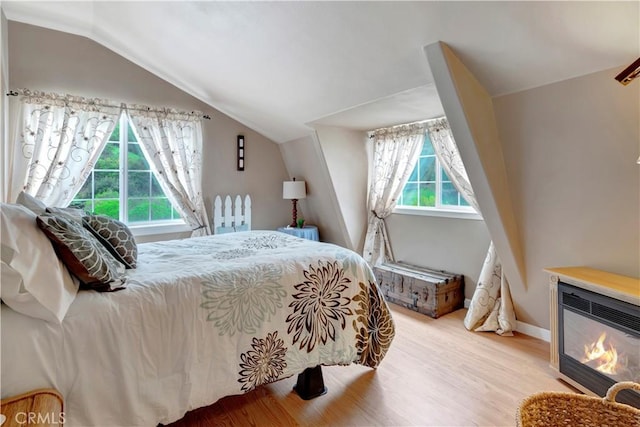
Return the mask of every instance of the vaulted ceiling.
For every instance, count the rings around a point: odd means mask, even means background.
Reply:
[[[640,55],[640,10],[638,2],[239,2],[102,2],[24,2],[3,0],[2,7],[8,19],[82,35],[92,39],[277,142],[285,142],[308,134],[314,122],[363,130],[441,115],[442,111],[422,47],[440,40],[446,42],[492,96],[510,93],[614,67],[624,67]]]

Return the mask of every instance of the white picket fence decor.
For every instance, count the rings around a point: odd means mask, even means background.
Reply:
[[[222,234],[226,233],[251,230],[251,198],[247,194],[244,199],[244,207],[241,195],[236,195],[234,203],[228,194],[224,200],[224,209],[221,197],[219,195],[215,197],[213,209],[213,230],[214,234]]]

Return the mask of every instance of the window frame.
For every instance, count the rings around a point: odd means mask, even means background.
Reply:
[[[438,157],[434,153],[435,167],[435,206],[414,206],[397,204],[391,213],[396,214],[441,217],[460,219],[483,220],[482,216],[471,206],[449,205],[442,204],[442,186],[443,184],[442,175],[444,171]],[[420,160],[423,156],[419,156],[415,167],[418,167]],[[428,136],[425,132],[425,141],[426,143]],[[404,193],[404,186],[400,194]],[[418,185],[423,181],[417,181]],[[458,192],[461,198],[463,196]],[[427,140],[431,143],[430,139]]]
[[[131,230],[135,236],[144,236],[162,234],[185,232],[190,231],[190,228],[183,218],[157,220],[139,221],[129,222],[129,218],[128,207],[130,199],[129,194],[129,166],[128,162],[129,142],[129,135],[131,124],[125,112],[122,112],[118,120],[119,124],[119,160],[118,171],[119,183],[118,194],[119,207],[118,220],[126,224]],[[96,168],[91,170],[92,176],[92,194],[93,206],[95,210],[95,176]],[[106,145],[116,143],[110,140],[111,134],[105,145],[106,150]],[[153,177],[152,169],[150,169],[140,172],[150,172]],[[115,172],[115,170],[105,170],[109,172]],[[140,145],[139,140],[134,143]],[[99,172],[103,170],[98,169]]]
[[[397,206],[396,206],[392,212],[393,214],[410,215],[451,218],[456,219],[483,220],[483,217],[475,211],[458,210],[452,209],[428,207]]]

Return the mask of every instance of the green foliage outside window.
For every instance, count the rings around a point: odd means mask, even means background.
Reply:
[[[440,166],[437,160],[431,141],[426,134],[424,144],[417,163],[402,191],[398,206],[425,207],[437,207],[437,192],[440,191],[440,206],[469,206],[457,190],[446,173]],[[440,179],[437,179],[438,169],[441,172]],[[440,188],[438,191],[438,184]]]
[[[130,126],[127,126],[128,134],[126,159],[127,165],[127,217],[129,223],[179,219],[179,215],[172,206],[152,172]],[[120,123],[118,123],[109,139],[90,176],[72,202],[70,206],[84,209],[88,213],[104,215],[120,220]]]

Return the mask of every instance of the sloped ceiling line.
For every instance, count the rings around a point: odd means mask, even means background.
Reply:
[[[434,82],[422,55],[422,47],[436,40],[447,40],[491,96],[515,92],[626,64],[640,52],[639,2],[460,2],[440,1],[418,2],[213,2],[179,1],[157,2],[53,1],[3,1],[0,5],[8,19],[89,37],[279,144],[309,135],[314,131],[306,124],[317,121],[330,126],[364,126],[363,117],[376,105],[377,124],[366,123],[371,128],[412,121],[420,104],[413,98],[391,96],[426,87]],[[370,103],[369,109],[356,108]]]
[[[425,46],[425,53],[431,67],[440,98],[453,133],[488,230],[501,259],[504,271],[512,286],[526,289],[526,275],[523,250],[510,196],[501,145],[495,121],[491,99],[485,90],[445,43],[440,42]]]

